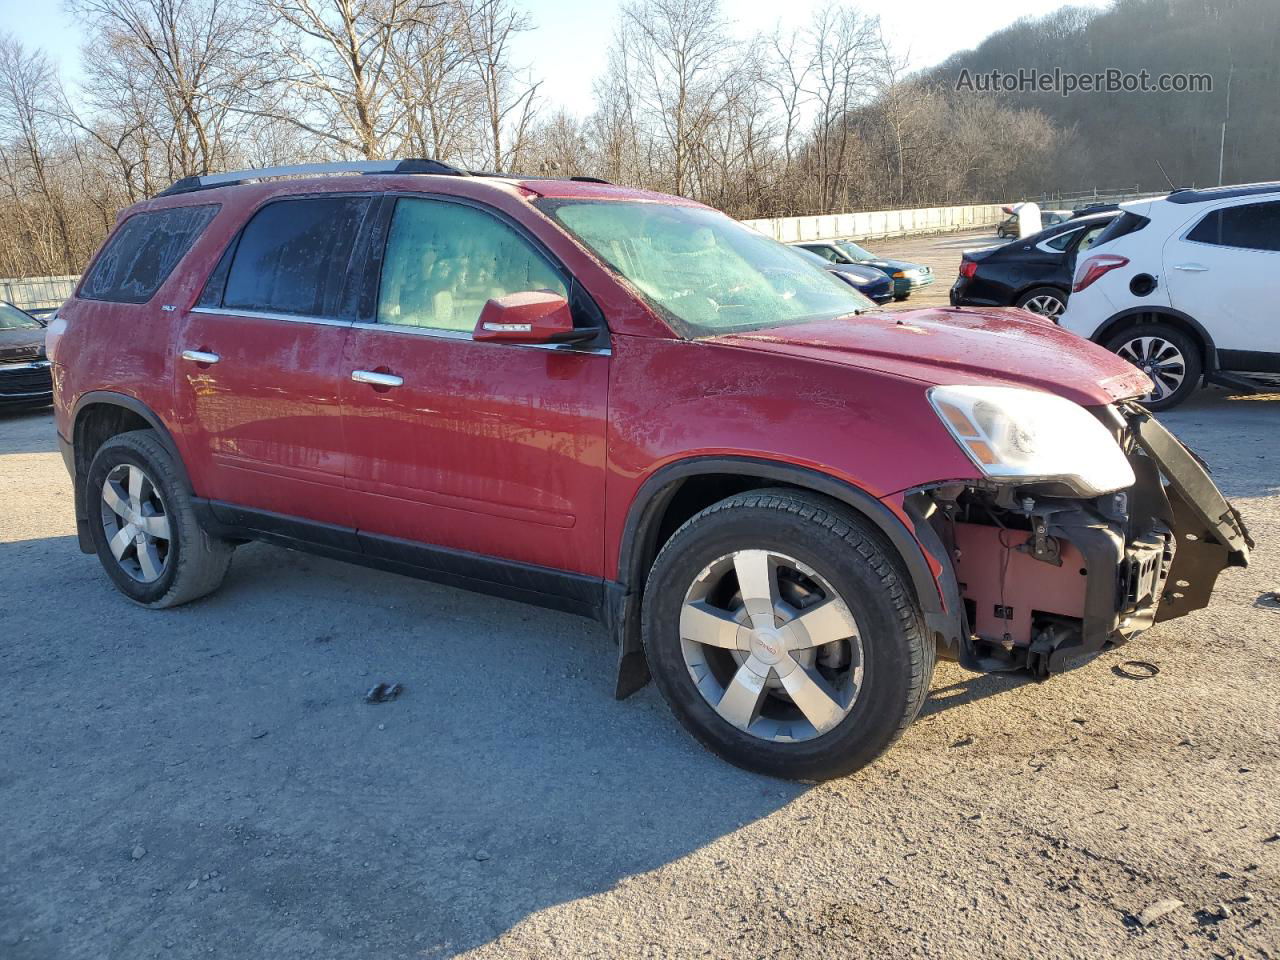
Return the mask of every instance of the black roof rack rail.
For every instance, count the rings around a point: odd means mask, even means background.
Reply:
[[[1229,199],[1271,193],[1280,193],[1280,182],[1262,182],[1259,183],[1202,188],[1179,188],[1171,192],[1168,198],[1169,202],[1180,204],[1187,204],[1206,201]]]
[[[469,172],[431,159],[408,158],[399,160],[355,161],[327,163],[313,163],[262,168],[186,177],[177,181],[157,196],[168,196],[269,178],[305,175],[324,175],[340,173],[375,174],[425,174],[459,176],[469,176]]]
[[[414,174],[487,177],[517,179],[566,179],[577,182],[607,184],[606,180],[589,176],[555,177],[481,171],[470,171],[452,166],[433,159],[407,158],[398,160],[356,161],[325,163],[313,163],[245,170],[186,177],[179,180],[158,195],[162,197],[276,177],[311,175],[321,176],[340,173],[377,174]]]

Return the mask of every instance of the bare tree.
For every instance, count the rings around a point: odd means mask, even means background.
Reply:
[[[532,28],[529,19],[507,0],[474,0],[469,19],[470,58],[482,91],[487,128],[483,164],[496,172],[510,169],[522,152],[535,112],[535,100],[540,83],[532,81],[527,74],[513,67],[510,58],[510,45],[515,36]]]

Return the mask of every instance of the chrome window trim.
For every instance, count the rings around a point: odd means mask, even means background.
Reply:
[[[334,318],[305,315],[295,315],[270,312],[218,307],[198,307],[192,307],[189,312],[199,314],[229,316],[252,319],[264,319],[326,326],[349,327],[353,325],[353,321]]]
[[[453,341],[478,343],[471,332],[401,324],[357,321],[349,324],[353,329],[359,329]],[[587,348],[566,344],[542,344],[488,341],[494,345],[527,349],[535,349],[609,356],[612,352],[610,347],[596,348]]]

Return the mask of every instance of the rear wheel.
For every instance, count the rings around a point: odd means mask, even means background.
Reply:
[[[1066,308],[1066,296],[1060,289],[1049,287],[1040,287],[1031,290],[1023,294],[1016,302],[1016,306],[1034,313],[1044,316],[1057,322]]]
[[[1169,409],[1181,403],[1197,389],[1204,371],[1199,347],[1187,334],[1167,324],[1151,323],[1131,327],[1109,338],[1106,347],[1150,376],[1154,390],[1140,400],[1149,408],[1156,411]]]
[[[780,488],[742,494],[713,505],[682,525],[655,560],[646,588],[642,618],[646,652],[655,681],[677,718],[705,746],[736,765],[765,774],[795,779],[823,779],[850,773],[878,757],[915,718],[926,696],[935,653],[923,627],[921,612],[891,550],[865,522],[832,500]]]
[[[201,528],[173,457],[151,429],[122,433],[107,440],[96,452],[85,481],[91,535],[101,564],[117,588],[130,599],[146,607],[161,608],[174,606],[199,598],[217,588],[228,569],[233,548],[228,542],[211,536]]]

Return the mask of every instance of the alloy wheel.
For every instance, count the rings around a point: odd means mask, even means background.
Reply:
[[[171,542],[170,524],[160,492],[149,476],[137,465],[122,462],[108,472],[101,493],[101,518],[109,549],[118,564],[131,578],[142,583],[151,583],[163,576],[169,562]]]
[[[1152,381],[1154,390],[1142,399],[1147,402],[1160,401],[1175,393],[1183,383],[1187,371],[1186,360],[1181,350],[1170,341],[1159,336],[1143,336],[1129,340],[1117,349],[1118,355],[1146,373]]]
[[[838,726],[854,706],[863,681],[863,651],[857,623],[847,604],[826,579],[808,566],[784,554],[765,550],[743,550],[719,558],[703,569],[687,591],[680,615],[680,638],[685,664],[701,696],[725,721],[755,737],[772,742],[795,742],[816,738]]]
[[[1061,316],[1065,309],[1065,304],[1060,298],[1046,294],[1030,298],[1023,306],[1028,311],[1056,320]]]

